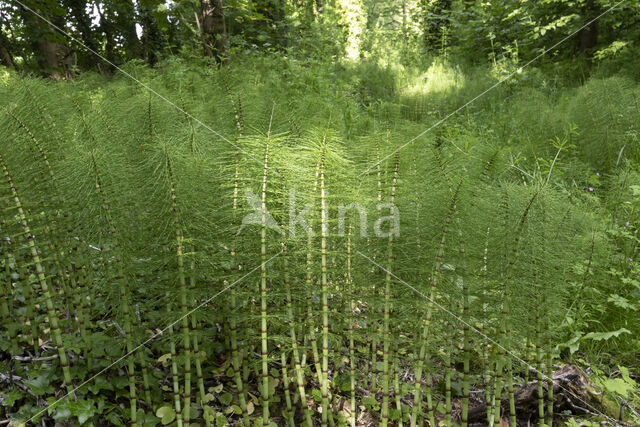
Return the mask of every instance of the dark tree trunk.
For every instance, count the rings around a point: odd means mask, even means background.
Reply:
[[[9,68],[15,69],[15,67],[12,56],[9,51],[6,44],[6,40],[5,38],[0,36],[0,64],[1,64]]]
[[[92,36],[91,21],[90,17],[86,13],[86,0],[66,0],[65,3],[71,14],[74,19],[76,27],[80,33],[82,38],[82,42],[90,49],[97,53],[98,50],[98,46],[95,40]],[[87,52],[80,55],[80,66],[84,69],[90,68],[96,63],[96,59],[93,53],[84,51]]]
[[[578,38],[578,51],[590,59],[593,55],[594,51],[598,41],[598,22],[596,19],[594,22],[579,31]],[[589,0],[586,4],[583,10],[583,15],[585,19],[585,23],[594,20],[601,12],[601,7],[592,0]]]
[[[117,16],[113,19],[116,24],[117,28],[119,28],[123,38],[123,46],[128,60],[141,57],[140,41],[137,34],[136,27],[136,22],[138,22],[134,4],[132,0],[114,0],[113,3],[117,11]]]
[[[203,43],[206,54],[224,64],[228,58],[228,49],[227,36],[224,18],[224,12],[222,0],[201,0],[201,16]]]
[[[105,37],[105,54],[106,58],[111,64],[107,64],[107,67],[113,71],[113,65],[110,65],[115,63],[116,60],[115,55],[115,44],[114,35],[112,29],[113,25],[106,13],[103,13],[101,5],[97,4],[96,8],[98,12],[100,20],[100,30],[104,33]]]
[[[3,35],[5,34],[1,31],[2,25],[2,17],[0,14],[0,64],[1,64],[9,68],[15,69],[15,64],[12,56],[10,52],[10,48],[8,39]]]
[[[64,39],[47,23],[37,16],[32,11],[18,5],[24,24],[31,39],[31,44],[36,61],[39,68],[44,74],[57,80],[62,79],[64,71],[61,59],[67,59],[72,55],[69,48],[60,41]],[[35,6],[31,6],[34,11],[48,19],[61,28],[64,26],[64,22],[59,19],[53,18]],[[62,58],[58,56],[62,52]]]
[[[154,66],[158,61],[158,53],[162,51],[163,47],[163,43],[162,36],[152,12],[151,7],[140,5],[139,13],[142,27],[142,49],[144,58],[149,65]]]
[[[4,18],[3,14],[0,11],[0,64],[4,65],[10,68],[15,69],[15,64],[11,53],[11,49],[9,41],[2,31],[2,29]]]
[[[40,68],[49,76],[57,80],[62,79],[62,68],[61,64],[58,60],[58,55],[57,53],[59,46],[58,44],[45,38],[42,38],[35,42],[35,46],[38,53],[38,57],[37,61]]]

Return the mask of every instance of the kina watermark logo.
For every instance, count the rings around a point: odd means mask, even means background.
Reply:
[[[370,227],[370,217],[373,217],[363,205],[355,202],[346,205],[341,202],[337,208],[337,227],[335,231],[338,236],[346,236],[346,216],[353,211],[358,215],[360,237],[369,237],[371,232],[375,237],[388,238],[392,233],[395,238],[400,237],[400,213],[398,207],[390,203],[378,203],[375,207],[375,220]],[[237,232],[238,235],[247,227],[253,225],[262,226],[264,221],[264,226],[284,236],[287,234],[274,218],[260,197],[249,188],[245,188],[245,201],[252,211],[245,215]],[[314,207],[309,201],[299,210],[295,189],[291,187],[289,191],[288,208],[288,231],[289,237],[294,237],[301,232],[310,236],[316,235],[308,222]],[[327,202],[325,208],[325,218],[329,218],[331,210]],[[335,225],[335,220],[330,222]]]

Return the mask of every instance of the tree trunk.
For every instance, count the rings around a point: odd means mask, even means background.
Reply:
[[[36,47],[39,54],[38,63],[41,69],[52,78],[59,80],[63,77],[61,72],[62,68],[57,56],[58,44],[47,39],[43,38],[36,42]]]
[[[578,51],[583,54],[588,58],[592,57],[598,41],[598,22],[597,20],[579,31],[578,38]],[[585,23],[594,20],[601,12],[601,7],[592,0],[589,0],[585,5],[582,12],[585,20]]]
[[[1,31],[0,33],[0,64],[12,69],[15,69],[15,65],[11,54],[9,50],[8,40]]]
[[[158,53],[163,49],[163,42],[161,34],[150,7],[140,5],[139,13],[142,27],[142,41],[143,55],[147,63],[153,67],[158,61]]]
[[[69,48],[65,44],[58,42],[64,39],[46,22],[37,16],[31,11],[19,5],[18,7],[22,16],[24,24],[31,40],[31,44],[36,61],[41,71],[46,75],[57,80],[63,79],[63,67],[59,57],[59,53],[64,51],[63,58],[68,58],[70,54]],[[60,19],[62,17],[51,17],[41,10],[34,7],[34,11],[55,23],[62,29],[64,25],[64,21]]]
[[[221,63],[226,63],[228,59],[228,47],[222,0],[201,0],[201,17],[203,40],[204,49],[207,54]]]
[[[141,54],[140,43],[136,29],[136,22],[138,22],[138,18],[136,15],[134,4],[132,0],[118,0],[113,3],[117,5],[117,15],[112,19],[115,23],[116,27],[120,29],[120,32],[124,40],[123,41],[124,49],[126,53],[127,59],[139,58]]]
[[[98,51],[98,46],[95,40],[92,36],[91,20],[86,11],[86,0],[66,0],[65,2],[74,19],[76,27],[81,34],[82,40],[86,47],[96,52]],[[80,66],[84,69],[92,68],[96,62],[96,59],[93,53],[85,51],[80,55]]]
[[[3,22],[3,16],[4,15],[0,14],[0,64],[12,69],[15,69],[15,64],[12,56],[10,52],[10,48],[9,41],[1,30]]]
[[[115,43],[112,28],[112,24],[110,21],[108,16],[103,12],[100,4],[96,4],[96,8],[98,12],[100,20],[100,24],[99,25],[101,30],[105,36],[105,51],[106,59],[112,64],[107,64],[107,67],[113,71],[113,67],[114,66],[110,65],[115,63],[115,51],[114,53]]]

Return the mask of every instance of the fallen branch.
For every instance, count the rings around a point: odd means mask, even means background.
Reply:
[[[553,375],[554,405],[554,412],[559,413],[566,409],[574,413],[598,415],[588,409],[583,407],[585,402],[588,407],[598,407],[598,394],[594,391],[594,387],[584,374],[575,366],[567,365],[557,370]],[[515,393],[516,412],[518,417],[526,422],[538,419],[538,391],[537,380],[522,385]],[[468,421],[473,424],[479,424],[486,423],[487,409],[486,403],[470,408]],[[501,403],[503,408],[508,408],[509,404],[508,399],[504,398]],[[547,382],[543,386],[543,393],[547,395]],[[581,402],[581,406],[576,405],[574,401]]]
[[[25,392],[26,392],[35,397],[35,396],[29,388],[29,387],[24,384],[24,379],[16,375],[0,373],[0,381],[7,382],[11,384],[16,386]]]
[[[46,356],[42,357],[22,356],[13,356],[12,358],[17,361],[24,362],[40,362],[49,361],[57,359],[60,356],[56,354],[57,355]]]

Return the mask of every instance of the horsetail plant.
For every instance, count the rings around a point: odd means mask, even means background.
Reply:
[[[356,419],[356,408],[355,381],[355,355],[354,332],[356,320],[353,315],[355,299],[355,295],[354,284],[352,276],[352,260],[351,256],[352,248],[352,232],[353,228],[352,219],[350,216],[347,238],[347,258],[346,262],[347,270],[347,277],[346,277],[349,295],[350,295],[348,310],[349,314],[348,318],[349,326],[348,330],[349,332],[349,363],[350,385],[350,399],[351,411],[349,420],[351,427],[355,427]]]
[[[285,396],[286,410],[284,416],[292,427],[294,424],[294,416],[292,407],[291,394],[289,388],[289,380],[287,366],[287,358],[284,350],[281,354],[281,369],[282,373],[283,385]]]
[[[95,188],[100,198],[102,207],[109,228],[109,232],[113,239],[114,251],[114,259],[117,266],[117,275],[115,279],[118,284],[124,319],[124,328],[127,353],[127,362],[129,386],[130,412],[131,422],[135,427],[137,424],[137,400],[135,384],[135,367],[133,351],[132,332],[129,301],[129,291],[123,267],[124,260],[116,228],[111,213],[108,201],[104,193],[103,186],[97,163],[93,152],[90,153],[92,166],[95,176]]]
[[[510,300],[511,296],[509,287],[513,279],[513,270],[518,256],[519,244],[521,234],[534,201],[538,195],[536,191],[530,199],[523,212],[520,218],[514,233],[514,240],[505,276],[505,280],[502,286],[502,292],[501,327],[500,325],[502,348],[508,345],[508,341],[510,334],[510,330],[508,327],[508,319],[511,315],[510,304]],[[515,401],[513,382],[513,371],[511,357],[506,357],[507,384],[509,399],[510,420],[513,426],[516,422]],[[498,418],[500,418],[497,412]]]
[[[48,180],[52,185],[55,197],[59,202],[59,206],[55,207],[55,214],[50,218],[49,211],[45,210],[45,214],[48,220],[45,229],[49,234],[51,238],[47,239],[46,243],[50,248],[53,260],[56,265],[56,272],[59,281],[65,292],[65,298],[68,304],[69,297],[73,298],[76,309],[77,322],[84,345],[84,353],[90,370],[91,368],[91,357],[88,351],[86,318],[83,308],[83,304],[77,299],[81,296],[81,290],[77,286],[78,281],[76,264],[70,261],[69,273],[69,281],[71,286],[70,293],[67,287],[67,281],[63,274],[62,263],[60,262],[59,255],[62,251],[58,244],[58,223],[56,216],[61,213],[67,231],[67,235],[72,246],[71,253],[75,254],[79,252],[77,243],[75,239],[72,225],[68,218],[65,200],[60,189],[47,154],[38,140],[26,124],[10,110],[5,109],[5,113],[12,118],[27,135],[38,153],[40,160],[44,165],[48,175]]]
[[[327,196],[325,181],[326,133],[321,144],[320,165],[320,192],[321,214],[321,282],[322,304],[322,373],[321,380],[322,402],[322,425],[326,427],[328,418],[329,406],[328,389],[329,385],[328,376],[328,360],[329,356],[328,351],[329,316],[328,297],[327,262],[328,213]]]
[[[536,361],[537,386],[538,398],[538,424],[540,427],[544,427],[545,423],[544,396],[543,369],[543,357],[542,334],[541,327],[542,329],[541,307],[543,296],[540,294],[543,292],[542,287],[536,283],[535,264],[534,267],[533,284],[539,288],[537,294],[538,303],[535,312],[535,339]]]
[[[260,240],[261,248],[260,257],[261,261],[260,268],[260,289],[261,301],[260,305],[261,329],[261,348],[262,370],[262,387],[261,391],[262,397],[263,419],[263,423],[269,424],[269,379],[268,356],[267,317],[267,279],[266,264],[267,260],[266,253],[266,222],[267,216],[266,203],[269,162],[269,149],[271,133],[271,121],[270,123],[265,142],[264,161],[261,195],[261,229]],[[272,111],[271,120],[273,119],[273,109]]]
[[[470,390],[470,369],[471,349],[469,320],[470,304],[470,290],[466,275],[466,252],[462,230],[459,217],[456,219],[458,226],[458,231],[460,260],[458,270],[460,279],[462,286],[462,297],[463,301],[462,308],[463,330],[463,389],[461,419],[461,427],[467,427],[468,421]]]
[[[230,328],[230,335],[232,355],[232,361],[234,369],[234,378],[238,392],[238,398],[242,412],[244,426],[249,426],[249,417],[247,411],[247,406],[245,392],[245,386],[243,382],[242,373],[243,366],[242,361],[241,352],[238,345],[238,336],[237,325],[238,321],[237,304],[237,294],[236,287],[232,286],[230,292],[230,302],[232,313],[229,320]],[[234,161],[235,165],[233,185],[232,208],[232,219],[235,225],[237,217],[240,171],[239,153],[237,145],[242,137],[243,129],[243,120],[241,104],[239,98],[237,106],[233,99],[230,88],[225,78],[222,81],[224,85],[232,107],[234,111],[234,117],[236,123]],[[240,267],[237,260],[236,245],[236,236],[234,235],[232,239],[232,246],[230,250],[230,270],[236,272]]]
[[[242,377],[242,361],[238,343],[237,323],[238,319],[237,308],[237,294],[235,286],[232,286],[230,293],[230,305],[233,312],[229,319],[232,356],[232,362],[234,369],[234,378],[238,392],[238,398],[242,412],[244,425],[249,425],[249,420],[247,410],[247,405],[245,395],[245,388]],[[235,165],[232,210],[232,216],[235,224],[236,213],[238,206],[239,166],[238,155],[236,151],[235,158]],[[235,245],[235,235],[233,245],[230,250],[230,267],[231,271],[237,271],[239,268]]]
[[[173,327],[173,322],[168,327],[168,336],[170,349],[171,369],[172,385],[173,389],[172,389],[176,419],[176,423],[178,427],[182,427],[183,423],[182,408],[180,396],[180,389],[178,373],[177,356],[174,332]],[[166,307],[168,313],[172,312],[170,301]],[[168,293],[166,297],[169,297]]]
[[[310,403],[307,399],[304,382],[304,375],[300,360],[300,357],[298,348],[292,304],[291,289],[289,278],[289,269],[286,242],[283,241],[282,248],[283,248],[284,276],[284,281],[286,297],[286,303],[290,334],[291,344],[295,369],[296,380],[301,403],[305,416],[305,421],[308,427],[312,427],[313,423],[312,423]]]
[[[390,303],[393,255],[393,240],[396,230],[394,230],[395,198],[396,188],[398,179],[399,157],[399,152],[396,151],[394,172],[392,182],[390,198],[389,231],[387,246],[387,263],[385,279],[384,299],[383,352],[383,401],[381,409],[381,418],[383,427],[387,426],[389,414],[389,363],[390,341]]]
[[[173,216],[175,228],[176,252],[178,271],[178,285],[180,297],[181,325],[184,363],[185,388],[184,391],[184,409],[183,419],[186,426],[188,426],[190,419],[191,397],[191,361],[190,338],[187,299],[187,294],[184,264],[184,256],[183,252],[184,240],[178,209],[178,205],[174,175],[170,159],[167,153],[166,163],[169,181],[171,202],[171,208]]]
[[[27,239],[28,245],[35,267],[40,287],[45,299],[48,318],[51,326],[51,332],[58,350],[59,359],[62,367],[64,380],[68,394],[73,394],[74,390],[69,367],[69,363],[63,342],[59,323],[59,319],[53,304],[53,299],[50,292],[45,273],[32,232],[23,209],[22,204],[2,154],[0,154],[0,162],[7,185],[14,202],[17,213],[18,220],[22,227]]]
[[[417,362],[415,370],[414,400],[416,403],[412,410],[411,427],[417,426],[422,400],[421,395],[423,383],[422,378],[422,371],[426,355],[426,348],[428,336],[430,330],[437,289],[440,278],[440,270],[449,231],[449,225],[456,208],[457,200],[462,182],[461,180],[452,196],[448,212],[445,218],[438,250],[435,261],[432,275],[427,310],[420,341],[421,343]],[[435,418],[431,401],[431,378],[430,373],[426,373],[426,387],[428,403],[428,413],[430,425],[435,425]]]
[[[554,285],[564,279],[581,292],[580,284],[565,246],[558,244],[569,232],[547,218],[540,222],[536,203],[531,208],[522,231],[522,211],[536,188],[506,164],[498,182],[488,182],[499,152],[484,144],[465,143],[463,151],[437,140],[434,150],[407,146],[406,155],[413,163],[412,180],[402,180],[398,153],[385,163],[393,149],[389,129],[366,136],[380,113],[401,132],[410,130],[401,107],[371,105],[372,116],[358,128],[345,117],[345,128],[323,130],[323,110],[306,118],[301,110],[285,114],[279,120],[254,98],[266,94],[278,102],[306,78],[283,91],[268,91],[269,74],[256,69],[255,78],[244,79],[213,68],[205,73],[180,73],[181,81],[145,69],[159,92],[209,119],[220,134],[235,132],[234,151],[199,134],[197,119],[186,114],[171,119],[171,110],[133,86],[118,80],[92,91],[91,79],[68,85],[52,85],[44,94],[0,85],[0,93],[16,100],[0,118],[0,131],[14,137],[16,148],[0,158],[6,178],[10,169],[22,189],[19,200],[10,177],[1,199],[0,307],[2,352],[9,355],[9,382],[0,375],[16,405],[0,405],[0,416],[23,422],[47,398],[44,421],[65,422],[66,411],[79,405],[52,407],[49,395],[31,398],[21,384],[37,384],[39,375],[55,367],[62,372],[47,378],[68,389],[117,359],[125,373],[103,372],[79,402],[95,406],[97,394],[116,403],[92,414],[89,422],[146,424],[159,408],[172,417],[169,425],[359,425],[512,424],[515,418],[514,368],[509,356],[536,361],[538,395],[532,411],[540,425],[551,424],[553,414],[554,317],[568,288]],[[272,212],[279,226],[285,225],[288,181],[301,180],[307,210],[292,209],[308,236],[291,234],[291,218],[284,238],[271,238]],[[243,182],[260,188],[248,205],[255,211],[245,224],[260,223],[259,233],[239,238]],[[334,202],[350,202],[347,233],[332,234]],[[422,303],[395,286],[400,277],[419,281],[427,301]],[[270,124],[265,136],[245,135],[245,113]],[[374,224],[374,232],[389,232],[382,241],[371,238],[366,209],[379,206],[386,216]],[[533,277],[536,311],[528,310],[525,293],[515,292]],[[415,234],[402,239],[395,231],[400,208],[408,210],[403,219]],[[249,291],[235,285],[260,253]],[[303,102],[287,98],[288,107],[316,108],[321,100],[311,96]],[[354,250],[370,251],[375,266],[353,261]],[[476,378],[482,393],[483,404],[474,407],[469,395]],[[253,98],[245,110],[225,79],[234,77],[234,91]],[[229,292],[213,303],[200,298],[220,287]],[[267,255],[281,243],[280,260],[271,265]],[[365,181],[357,174],[364,162],[374,162]],[[183,317],[169,327],[161,324],[169,312]],[[482,337],[497,336],[490,346],[472,336],[476,326]],[[290,133],[280,145],[276,130],[289,127]],[[155,329],[156,333],[134,352],[134,344]],[[361,180],[368,188],[362,192],[346,184]],[[526,349],[513,348],[517,336],[528,343]],[[571,203],[561,193],[549,187],[552,197]],[[466,173],[458,185],[452,166]],[[502,191],[518,203],[500,203]],[[554,237],[540,235],[553,227],[561,231]],[[360,239],[354,234],[358,214],[361,220]],[[344,151],[344,169],[333,160]],[[576,213],[576,229],[588,220]],[[213,100],[209,105],[196,105],[197,98]],[[136,110],[142,125],[129,119]],[[131,103],[124,109],[119,101],[124,97]],[[465,134],[449,133],[451,142]],[[423,311],[417,324],[413,309]],[[276,182],[273,172],[288,179]],[[258,127],[247,119],[246,129]]]
[[[317,344],[317,340],[315,332],[315,324],[312,311],[312,306],[309,302],[307,305],[307,316],[309,331],[309,339],[311,344],[313,361],[319,383],[322,384],[322,372]],[[308,223],[307,243],[306,262],[306,277],[305,281],[306,289],[311,291],[313,295],[313,279],[312,275],[313,263],[312,255],[313,245],[313,221],[310,219]],[[319,175],[320,173],[320,161],[317,162],[315,170],[315,178],[312,196],[312,201],[315,201],[315,195],[317,191]]]
[[[201,364],[202,357],[200,352],[198,335],[194,333],[192,337],[194,357],[194,364],[196,368],[196,377],[200,403],[203,406],[208,400],[204,385],[204,379],[202,369],[202,362]],[[195,289],[195,277],[193,272],[195,268],[195,262],[192,261],[190,267],[190,289]],[[191,330],[196,331],[198,330],[198,323],[196,317],[192,315],[191,318]],[[208,414],[205,414],[205,421],[210,422]]]

